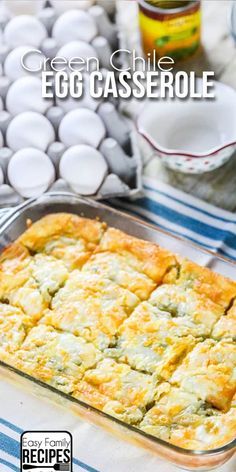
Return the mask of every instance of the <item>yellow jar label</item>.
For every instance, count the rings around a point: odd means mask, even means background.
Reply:
[[[143,41],[143,47],[146,54],[155,50],[156,50],[158,58],[167,55],[172,57],[175,59],[186,57],[195,51],[198,47],[200,43],[200,37],[201,15],[200,10],[194,13],[173,18],[161,21],[147,17],[141,10],[139,14],[140,27]]]

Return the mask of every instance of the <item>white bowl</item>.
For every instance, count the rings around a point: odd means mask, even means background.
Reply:
[[[159,100],[148,100],[144,106],[137,120],[137,127],[140,134],[147,140],[158,156],[162,158],[164,163],[171,168],[186,173],[201,173],[213,170],[224,164],[231,156],[236,148],[236,91],[230,87],[219,82],[215,82],[215,99]],[[202,83],[201,79],[198,79],[198,87]]]

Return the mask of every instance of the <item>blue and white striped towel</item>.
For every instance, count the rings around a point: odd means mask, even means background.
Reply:
[[[0,435],[1,453],[0,462],[1,466],[0,468],[1,472],[3,471],[2,467],[7,470],[12,471],[19,472],[20,449],[19,445],[20,435],[25,431],[19,427],[15,424],[1,418],[0,419]],[[73,468],[75,472],[82,472],[86,471],[89,472],[98,472],[98,470],[79,460],[75,458],[73,460]]]
[[[144,197],[132,203],[122,203],[121,207],[129,212],[150,222],[155,224],[159,227],[176,235],[181,236],[205,248],[229,258],[236,260],[236,215],[230,212],[216,207],[185,193],[166,184],[145,176],[143,179],[144,189]]]
[[[175,472],[175,468],[168,464],[134,446],[128,445],[97,428],[82,422],[71,414],[59,409],[54,405],[33,397],[15,386],[10,385],[7,381],[0,377],[0,415],[1,419],[0,424],[0,471],[19,471],[19,441],[21,431],[29,429],[47,430],[58,429],[71,431],[74,439],[74,472],[84,471],[99,472],[151,472],[155,470],[163,472]],[[122,202],[121,205],[124,210],[158,225],[162,229],[170,231],[176,235],[184,237],[209,249],[236,260],[236,215],[212,206],[167,185],[156,181],[150,178],[144,178],[144,196],[136,201],[127,203]],[[221,472],[232,472],[236,470],[236,465],[233,459],[229,464],[221,468]]]

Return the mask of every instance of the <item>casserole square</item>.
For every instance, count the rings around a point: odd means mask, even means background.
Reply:
[[[94,367],[98,361],[102,359],[102,354],[91,343],[87,343],[84,339],[77,337],[70,333],[59,332],[51,327],[44,325],[38,325],[32,329],[15,355],[11,362],[15,367],[59,389],[66,393],[72,393],[75,388],[77,383],[87,369]]]
[[[236,302],[235,300],[231,308],[222,316],[221,317],[214,327],[213,330],[212,334],[212,338],[219,340],[224,338],[226,339],[230,339],[235,342],[236,342]]]
[[[20,348],[28,332],[32,326],[32,319],[28,316],[23,313],[20,309],[15,307],[8,304],[0,303],[0,352],[1,358],[8,353],[12,353]]]
[[[116,348],[112,348],[105,351],[106,354],[119,359],[119,360],[128,364],[134,369],[151,374],[155,373],[157,379],[168,380],[185,355],[194,347],[196,341],[191,335],[178,338],[179,328],[169,314],[162,312],[147,302],[142,302],[123,323],[120,328]],[[182,334],[186,334],[184,330]]]
[[[138,297],[129,291],[117,285],[108,279],[93,275],[77,271],[73,271],[65,285],[55,296],[51,303],[51,310],[48,310],[43,320],[44,323],[49,324],[58,329],[71,332],[76,335],[83,336],[88,342],[94,342],[99,349],[103,349],[113,344],[119,327],[127,316],[131,313],[139,301]]]
[[[139,272],[143,273],[151,279],[157,284],[161,283],[167,271],[176,266],[177,261],[175,256],[167,250],[162,248],[156,244],[133,237],[115,228],[108,228],[96,250],[96,252],[113,252],[125,257],[127,264]]]
[[[181,365],[179,365],[169,381],[173,384],[178,385],[186,391],[193,392],[203,400],[220,410],[227,410],[231,407],[231,402],[236,392],[236,344],[226,340],[218,342],[208,339],[203,342],[197,344],[194,348],[184,359]]]
[[[67,213],[60,213],[56,214],[50,214],[44,217],[29,227],[17,240],[32,253],[41,252],[51,255],[64,261],[69,269],[81,268],[95,249],[101,238],[107,225],[98,221],[80,217],[76,215]]]
[[[103,411],[127,422],[132,423],[140,422],[147,406],[153,403],[156,389],[155,381],[152,376],[141,373],[134,370],[127,364],[119,363],[111,359],[106,358],[97,364],[96,368],[87,371],[84,376],[82,381],[78,383],[77,389],[74,393],[75,397],[96,407]]]
[[[22,246],[18,244],[14,244],[2,253],[0,261],[0,300],[6,303],[9,303],[21,309],[27,315],[36,321],[42,316],[44,311],[49,305],[52,298],[59,289],[65,282],[68,276],[68,270],[63,262],[51,256],[43,254],[38,254],[31,256],[27,250]]]
[[[142,300],[146,300],[149,296],[156,286],[156,283],[144,273],[140,272],[127,261],[127,257],[114,252],[105,252],[101,253],[98,253],[92,256],[84,266],[82,270],[87,273],[96,274],[107,278],[121,286],[128,289]]]
[[[204,295],[220,306],[227,310],[232,301],[236,296],[236,282],[225,277],[217,273],[206,267],[201,266],[187,259],[183,259],[178,256],[178,267],[173,268],[166,276],[164,280],[164,283],[176,284],[191,288],[198,293]]]
[[[199,399],[195,393],[191,393],[177,387],[172,387],[168,384],[164,384],[159,387],[157,395],[159,398],[155,405],[146,414],[139,427],[147,433],[156,436],[177,446],[193,450],[204,449],[206,450],[222,446],[222,436],[225,441],[230,441],[235,433],[236,423],[236,416],[233,408],[227,413],[223,413],[212,407],[206,402]]]
[[[206,337],[210,335],[215,324],[224,312],[224,309],[203,294],[196,292],[192,289],[181,285],[163,284],[152,293],[149,301],[160,310],[169,312],[174,322],[179,325],[179,330],[184,330],[185,326],[188,333],[198,337]]]

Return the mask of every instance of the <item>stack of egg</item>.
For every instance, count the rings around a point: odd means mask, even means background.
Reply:
[[[50,189],[57,190],[72,190],[82,195],[90,195],[104,197],[114,195],[128,195],[132,187],[136,185],[137,162],[130,149],[130,132],[125,121],[112,102],[92,99],[89,94],[88,83],[89,77],[85,75],[85,92],[82,98],[77,100],[72,98],[51,100],[42,98],[40,75],[29,73],[21,66],[21,58],[25,52],[34,48],[39,49],[47,57],[62,56],[69,59],[77,56],[86,59],[91,56],[98,58],[105,74],[109,63],[110,55],[117,45],[117,33],[115,24],[110,20],[114,12],[114,2],[105,0],[71,0],[63,1],[51,0],[50,6],[42,7],[45,2],[29,2],[18,0],[5,0],[5,9],[0,10],[0,205],[16,204],[24,198],[38,196]],[[30,56],[31,66],[36,66],[37,56]],[[14,15],[19,8],[24,8],[24,14]],[[34,10],[39,9],[36,15]]]

